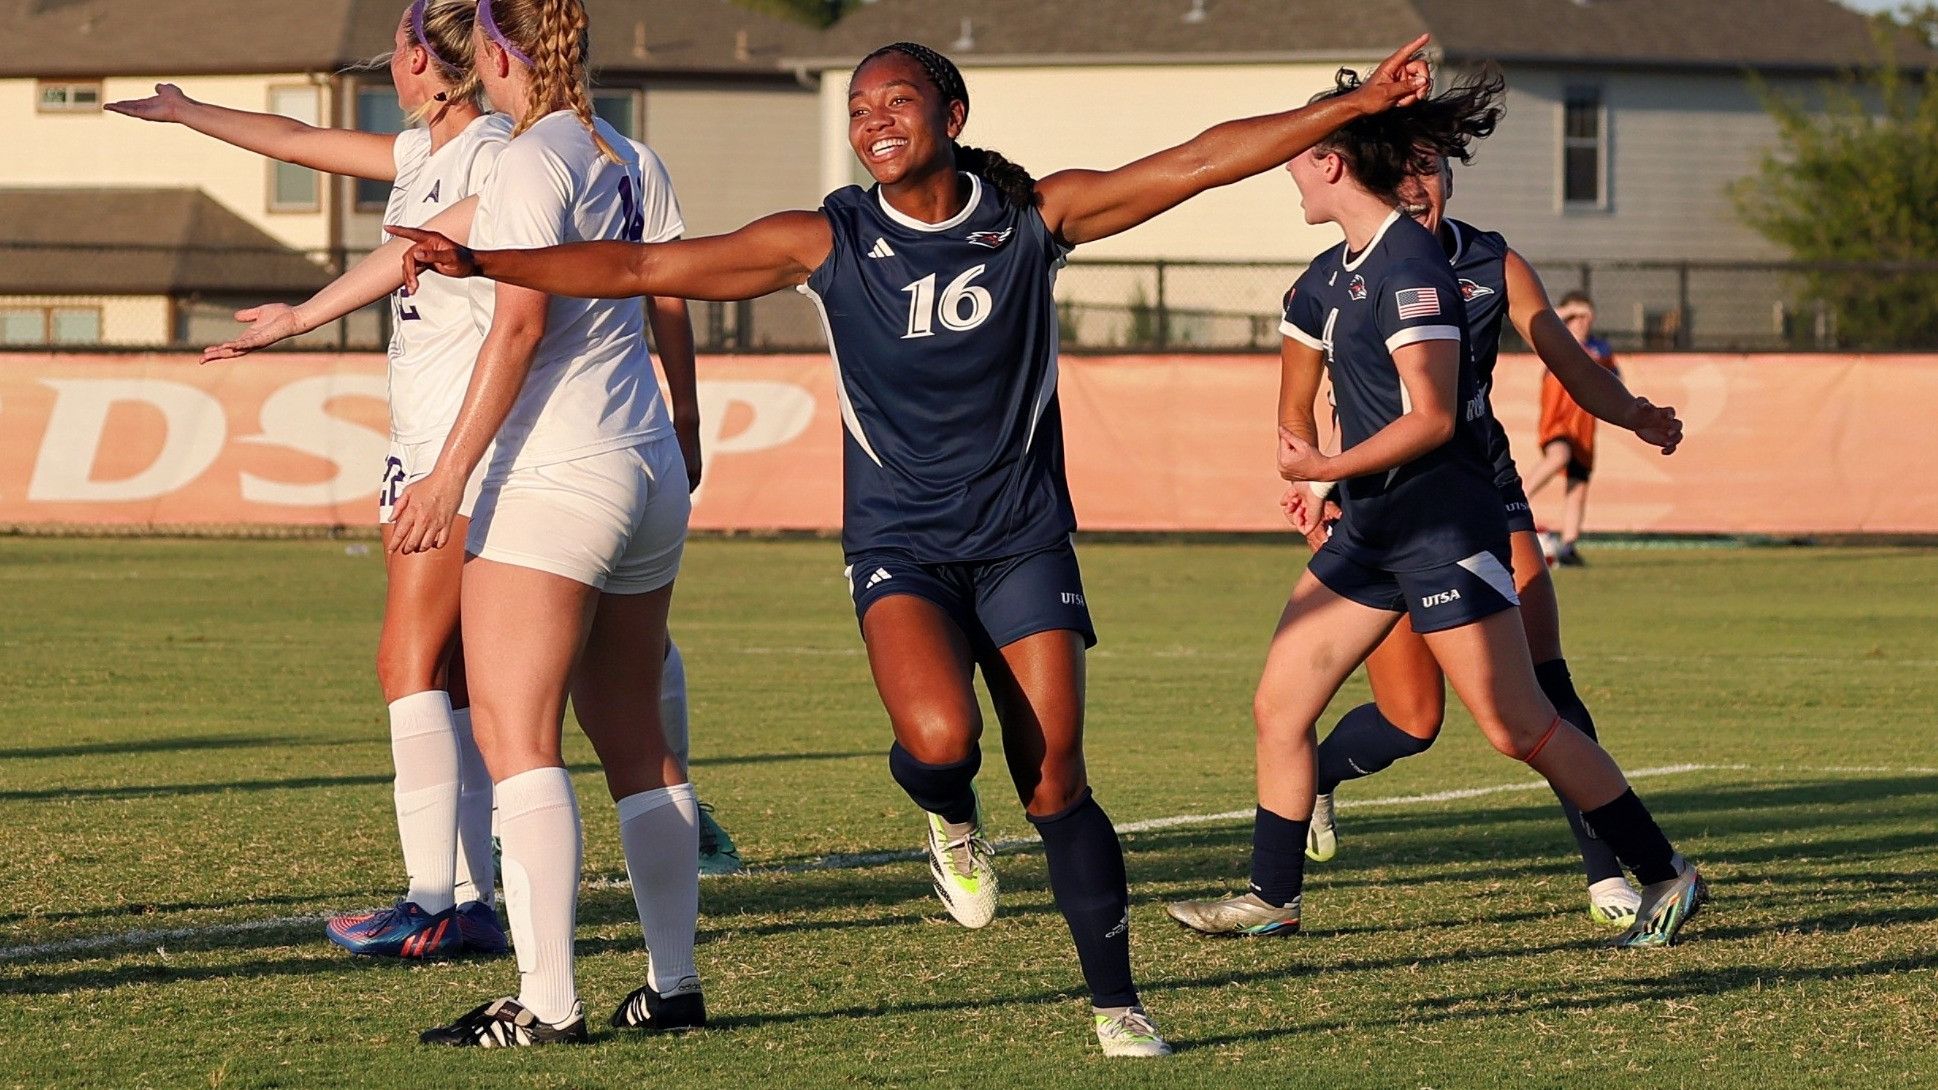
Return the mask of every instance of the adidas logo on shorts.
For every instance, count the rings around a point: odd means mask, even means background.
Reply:
[[[878,568],[869,577],[865,585],[864,589],[870,589],[882,582],[892,579],[892,575],[883,568]]]

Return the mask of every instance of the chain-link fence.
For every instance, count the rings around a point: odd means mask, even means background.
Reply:
[[[1596,301],[1599,334],[1623,351],[1938,351],[1938,262],[1866,264],[1557,261],[1536,263],[1552,298],[1580,288]],[[264,302],[299,302],[366,254],[360,251],[307,252],[242,248],[30,245],[0,242],[0,348],[79,351],[190,350],[228,340],[241,332],[233,313]],[[1274,351],[1283,294],[1305,267],[1297,263],[1077,260],[1061,271],[1056,288],[1062,345],[1071,352]],[[748,302],[690,304],[696,342],[703,352],[819,351],[825,346],[820,318],[807,298],[788,290]],[[381,350],[390,338],[391,310],[381,302],[285,343],[295,349]],[[1508,347],[1521,347],[1510,330]]]

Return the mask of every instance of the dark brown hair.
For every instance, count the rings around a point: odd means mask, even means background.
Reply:
[[[1340,156],[1357,182],[1370,193],[1399,204],[1399,190],[1409,177],[1438,170],[1439,159],[1457,159],[1464,163],[1472,161],[1472,144],[1490,136],[1503,113],[1499,102],[1507,86],[1498,68],[1489,62],[1473,76],[1440,93],[1413,104],[1352,121],[1318,143],[1315,150]],[[1313,97],[1315,103],[1351,92],[1362,84],[1357,72],[1342,67],[1337,74],[1334,87]]]

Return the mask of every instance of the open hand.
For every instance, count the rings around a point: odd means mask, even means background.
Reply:
[[[414,245],[406,252],[403,261],[405,287],[413,293],[417,290],[419,272],[430,271],[453,278],[478,276],[479,267],[474,253],[469,249],[434,231],[387,225],[384,229],[392,235],[412,241]]]
[[[1431,39],[1428,35],[1422,35],[1387,57],[1354,93],[1362,98],[1373,114],[1392,108],[1410,105],[1421,100],[1430,93],[1431,78],[1429,65],[1421,52]]]
[[[462,500],[463,481],[453,485],[434,468],[430,474],[406,488],[393,506],[393,526],[388,545],[390,553],[404,555],[443,548],[449,541],[451,528]]]
[[[148,98],[113,102],[103,105],[104,110],[154,122],[180,123],[190,108],[198,104],[185,95],[178,86],[168,83],[155,84],[156,94]]]
[[[1661,449],[1661,454],[1668,455],[1674,453],[1683,438],[1683,425],[1672,407],[1653,405],[1647,398],[1637,397],[1629,413],[1629,427],[1641,440]]]
[[[270,303],[236,312],[235,319],[250,326],[246,332],[231,341],[204,348],[202,356],[203,363],[236,358],[308,331],[309,327],[295,307],[279,303]]]

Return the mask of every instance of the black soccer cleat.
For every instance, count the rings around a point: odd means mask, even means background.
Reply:
[[[556,1044],[583,1044],[589,1041],[582,1004],[576,1004],[570,1018],[559,1024],[546,1023],[511,997],[496,1000],[471,1010],[450,1024],[424,1031],[420,1036],[420,1043],[456,1047],[503,1048]]]
[[[610,1026],[619,1029],[639,1029],[651,1032],[665,1032],[705,1027],[707,1015],[700,983],[698,977],[688,977],[681,980],[669,995],[662,996],[649,984],[633,991],[609,1019]]]

